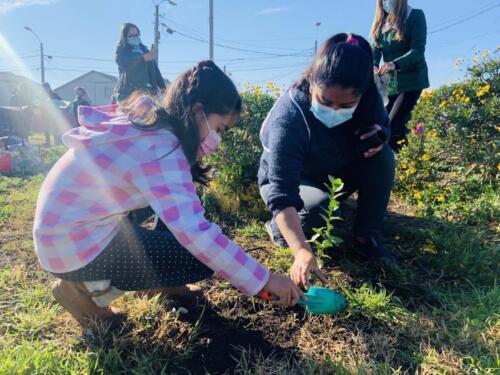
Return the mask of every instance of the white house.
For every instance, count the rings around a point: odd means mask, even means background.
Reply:
[[[75,96],[74,87],[84,87],[86,90],[92,101],[92,105],[101,105],[110,104],[113,93],[117,83],[117,78],[111,75],[92,70],[53,90],[63,99],[71,102]]]

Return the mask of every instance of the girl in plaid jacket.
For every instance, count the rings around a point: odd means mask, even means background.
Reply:
[[[63,141],[69,149],[53,167],[45,179],[38,197],[33,233],[36,253],[43,268],[57,277],[52,289],[56,300],[83,325],[91,319],[120,319],[124,316],[108,304],[125,291],[150,290],[160,291],[170,297],[201,294],[200,288],[190,284],[212,276],[214,272],[250,297],[264,290],[280,298],[274,304],[293,305],[304,294],[288,277],[271,273],[221,232],[220,228],[206,219],[193,182],[207,182],[207,170],[199,161],[206,155],[215,151],[221,140],[221,134],[234,126],[241,112],[241,99],[232,81],[211,61],[203,61],[181,75],[171,85],[162,103],[158,106],[147,96],[134,94],[119,106],[79,107],[79,127],[64,133]],[[156,225],[152,231],[139,224],[156,213]]]

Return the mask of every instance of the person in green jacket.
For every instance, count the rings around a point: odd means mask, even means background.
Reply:
[[[414,9],[409,6],[407,0],[376,0],[376,10],[371,31],[372,47],[374,67],[374,73],[379,75],[390,74],[391,78],[389,86],[389,101],[386,107],[389,114],[392,135],[389,144],[396,152],[407,143],[406,136],[407,132],[406,125],[411,117],[411,113],[417,102],[423,90],[429,86],[428,70],[425,58],[425,50],[427,35],[427,27],[424,12],[419,9]],[[383,56],[384,64],[379,66]]]
[[[155,51],[150,51],[141,41],[139,28],[135,25],[131,23],[124,23],[121,28],[120,39],[116,48],[115,55],[115,60],[118,66],[119,72],[119,76],[114,101],[119,102],[124,100],[136,91],[142,91],[154,96],[158,95],[161,91],[165,90],[166,86],[159,70],[158,65],[155,59]]]

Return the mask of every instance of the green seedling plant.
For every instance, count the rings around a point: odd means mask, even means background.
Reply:
[[[341,179],[329,176],[329,184],[325,184],[330,199],[328,207],[324,208],[324,213],[320,214],[325,224],[319,228],[313,228],[314,234],[308,242],[312,243],[314,247],[320,268],[322,267],[325,261],[331,257],[327,254],[327,250],[339,245],[342,241],[342,239],[333,235],[332,233],[334,228],[334,222],[342,219],[337,216],[337,214],[339,207],[339,203],[338,198],[344,193],[341,193],[344,185]]]

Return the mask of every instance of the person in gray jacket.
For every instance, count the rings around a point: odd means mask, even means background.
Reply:
[[[131,23],[126,23],[122,25],[120,37],[115,53],[115,60],[118,66],[119,72],[118,84],[116,90],[115,101],[120,102],[127,98],[131,94],[135,91],[143,91],[154,96],[159,94],[159,91],[164,90],[166,86],[157,64],[154,51],[150,51],[142,42],[140,38],[140,31],[138,27]]]

